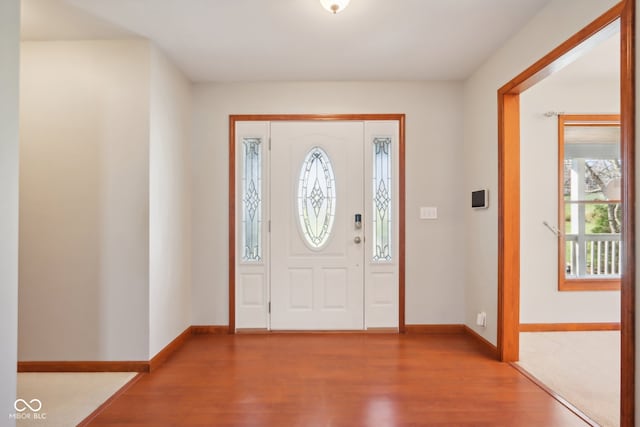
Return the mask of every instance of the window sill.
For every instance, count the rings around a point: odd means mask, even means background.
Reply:
[[[576,279],[572,280],[559,281],[558,291],[619,291],[621,288],[620,279]]]

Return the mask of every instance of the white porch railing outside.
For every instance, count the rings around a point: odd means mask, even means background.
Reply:
[[[620,234],[603,234],[588,234],[581,236],[574,234],[566,234],[565,239],[567,251],[566,256],[566,265],[565,269],[567,278],[580,278],[584,277],[591,278],[619,278],[621,273],[622,260]]]

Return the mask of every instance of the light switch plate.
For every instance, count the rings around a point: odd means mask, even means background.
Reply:
[[[420,210],[420,219],[436,219],[438,218],[437,207],[421,207]]]

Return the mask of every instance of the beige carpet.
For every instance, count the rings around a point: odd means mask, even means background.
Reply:
[[[41,402],[42,407],[39,411],[33,412],[22,404],[18,403],[19,409],[26,409],[21,413],[30,418],[17,420],[17,427],[30,427],[34,426],[45,427],[68,427],[75,426],[83,420],[112,395],[130,380],[135,377],[136,373],[18,373],[18,380],[17,393],[19,398],[27,402],[37,399]],[[37,410],[37,401],[31,405]]]
[[[520,360],[519,365],[603,427],[619,427],[620,377],[620,331],[605,332],[541,332],[520,334]]]

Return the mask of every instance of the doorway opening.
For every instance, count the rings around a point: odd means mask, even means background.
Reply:
[[[404,114],[399,114],[343,115],[230,115],[229,141],[229,332],[273,330],[352,330],[385,329],[404,332],[405,280]]]
[[[621,225],[621,275],[620,279],[621,297],[621,385],[620,420],[621,426],[634,426],[635,380],[635,170],[635,50],[634,39],[635,17],[635,1],[622,1],[498,90],[499,207],[498,282],[498,351],[501,361],[514,362],[519,359],[520,281],[520,94],[565,65],[570,63],[605,37],[607,28],[616,20],[620,20],[621,53],[620,88],[621,101],[620,116],[620,147],[622,160],[620,197],[622,202]]]

